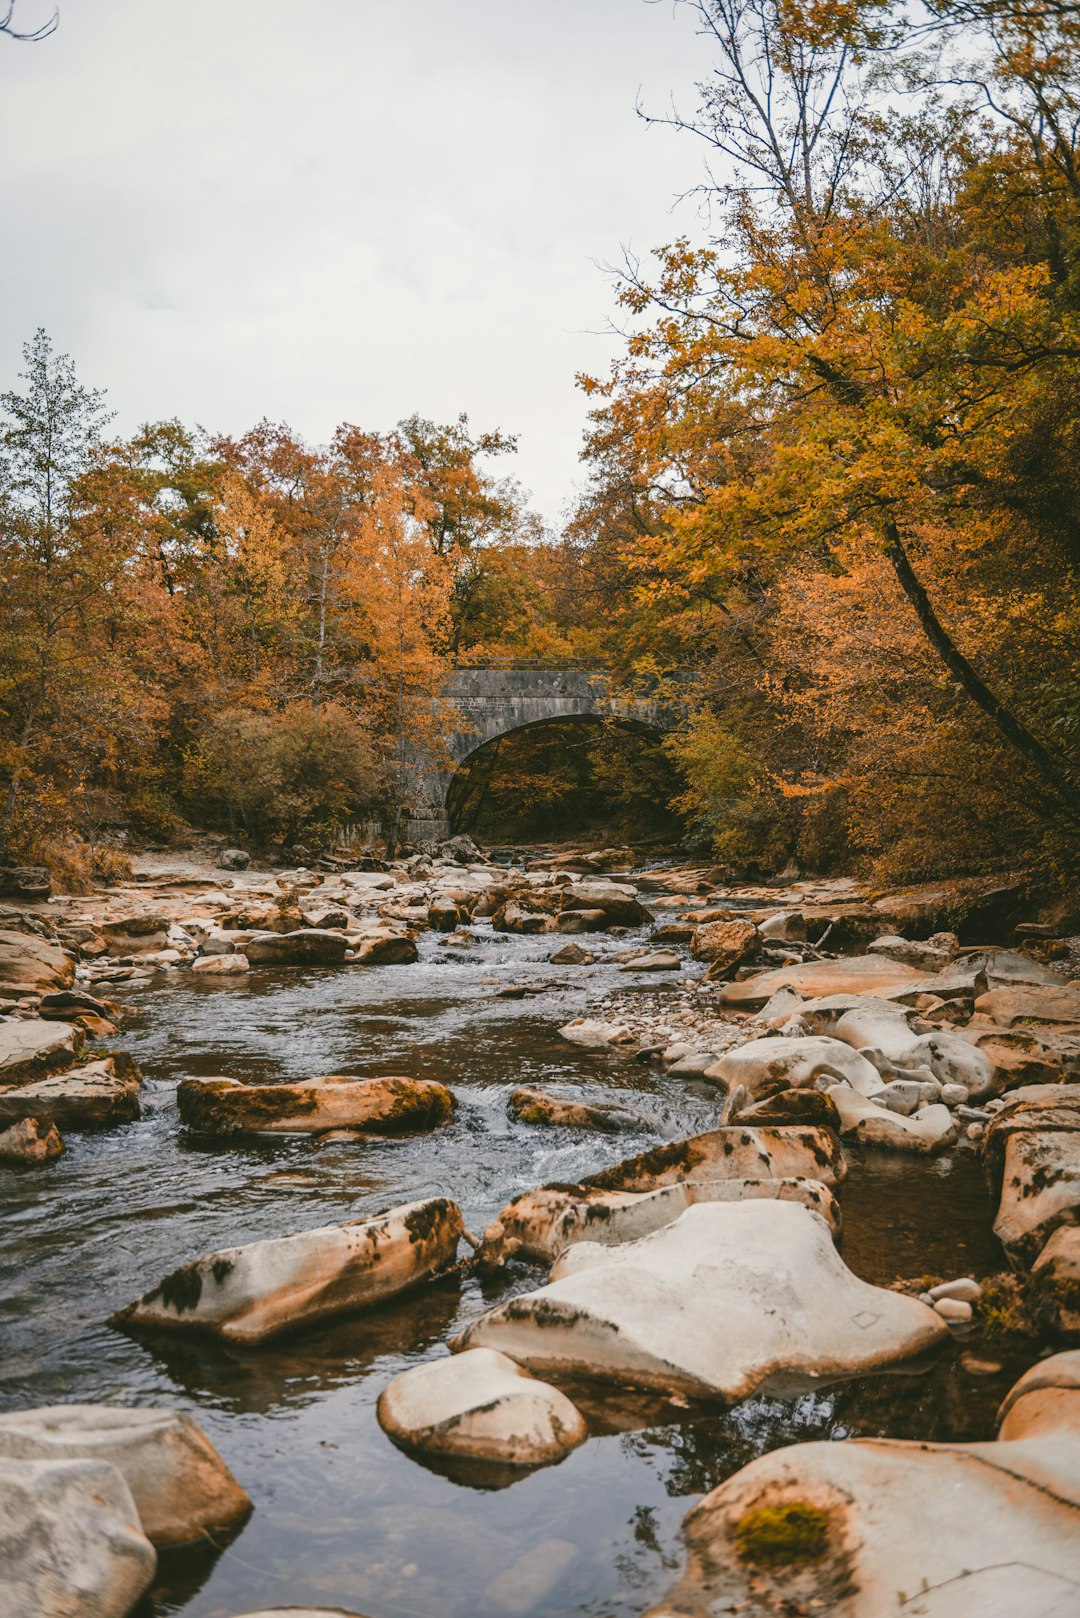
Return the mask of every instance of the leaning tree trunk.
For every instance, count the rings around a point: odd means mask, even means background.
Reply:
[[[1060,764],[991,690],[956,646],[935,613],[925,589],[914,571],[895,522],[889,519],[885,522],[886,554],[928,640],[952,675],[997,728],[999,732],[1038,774],[1073,821],[1080,823],[1077,790]]]

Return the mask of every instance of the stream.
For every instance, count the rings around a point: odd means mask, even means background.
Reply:
[[[434,1193],[455,1197],[476,1234],[517,1191],[552,1180],[570,1181],[654,1143],[715,1126],[721,1093],[619,1055],[579,1051],[556,1030],[626,975],[602,960],[631,941],[589,938],[598,965],[561,970],[547,963],[553,939],[496,934],[483,922],[468,953],[424,933],[417,965],[254,972],[240,984],[175,974],[130,995],[138,1020],[114,1043],[137,1058],[148,1084],[140,1121],[101,1135],[71,1135],[56,1165],[0,1172],[0,1408],[92,1401],[171,1406],[192,1412],[255,1502],[252,1516],[232,1541],[166,1554],[137,1618],[228,1618],[266,1606],[329,1606],[378,1618],[629,1618],[659,1599],[681,1561],[679,1523],[695,1500],[755,1456],[789,1442],[866,1434],[962,1441],[992,1437],[995,1408],[1022,1365],[974,1378],[952,1344],[930,1369],[856,1380],[789,1399],[755,1397],[729,1409],[581,1386],[571,1389],[594,1435],[560,1465],[517,1477],[436,1471],[394,1449],[375,1422],[375,1400],[393,1374],[442,1352],[445,1338],[510,1291],[543,1284],[543,1272],[518,1270],[496,1279],[451,1278],[392,1306],[248,1352],[183,1337],[135,1341],[107,1326],[106,1317],[184,1261],[215,1249],[351,1218]],[[297,1136],[217,1145],[178,1130],[174,1086],[183,1075],[297,1079],[336,1072],[367,1076],[396,1073],[444,1080],[461,1102],[449,1127],[402,1141],[324,1144]],[[981,1275],[1003,1267],[974,1153],[924,1159],[847,1151],[852,1170],[842,1190],[845,1259],[859,1275],[881,1284],[922,1273]],[[642,1118],[641,1131],[606,1136],[509,1122],[506,1095],[519,1084],[564,1085],[584,1101],[614,1100]],[[561,984],[526,1000],[496,1000],[494,981]]]

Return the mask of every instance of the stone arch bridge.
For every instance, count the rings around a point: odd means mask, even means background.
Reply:
[[[496,661],[456,667],[443,691],[443,700],[459,716],[445,740],[451,763],[447,764],[416,759],[412,815],[404,830],[409,842],[421,846],[436,844],[450,834],[446,797],[458,768],[475,752],[501,736],[533,726],[558,721],[589,723],[610,722],[640,734],[661,735],[675,727],[683,710],[679,704],[644,697],[631,699],[614,693],[609,676],[601,669],[582,661]]]

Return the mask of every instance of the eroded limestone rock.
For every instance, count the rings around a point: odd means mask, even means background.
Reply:
[[[199,1539],[205,1532],[226,1529],[247,1516],[252,1503],[205,1434],[189,1416],[181,1412],[102,1405],[67,1404],[0,1414],[0,1462],[89,1460],[112,1463],[130,1488],[144,1533],[156,1547],[179,1545]]]
[[[131,1059],[119,1053],[21,1086],[0,1088],[0,1127],[5,1127],[27,1118],[50,1119],[63,1131],[93,1130],[131,1121],[139,1116],[142,1081],[137,1067]]]
[[[775,1200],[696,1203],[670,1224],[643,1239],[583,1255],[583,1243],[571,1249],[576,1272],[533,1292],[514,1297],[468,1327],[452,1345],[457,1348],[493,1347],[539,1374],[572,1374],[703,1397],[746,1398],[760,1387],[843,1378],[906,1360],[938,1344],[949,1330],[935,1312],[916,1300],[871,1286],[851,1274],[837,1252],[825,1221],[800,1204]]]
[[[374,1306],[446,1271],[454,1263],[463,1227],[460,1208],[447,1198],[434,1198],[397,1207],[379,1215],[219,1251],[181,1266],[142,1298],[112,1317],[112,1324],[129,1329],[163,1329],[204,1332],[241,1344],[257,1344],[294,1329]]]
[[[227,1079],[184,1079],[176,1089],[180,1120],[191,1128],[210,1134],[259,1133],[315,1133],[338,1128],[357,1128],[373,1134],[401,1134],[434,1128],[451,1120],[456,1100],[450,1090],[436,1081],[397,1076],[366,1079],[332,1076],[302,1083],[249,1085]]]
[[[98,1460],[8,1461],[0,1465],[0,1613],[9,1618],[126,1618],[152,1582],[157,1566],[156,1552],[143,1531],[129,1487],[115,1466]]]
[[[479,1348],[411,1368],[392,1379],[379,1398],[377,1412],[380,1425],[396,1443],[434,1455],[460,1457],[531,1468],[558,1461],[587,1437],[586,1422],[571,1401],[557,1389],[534,1378],[506,1356],[491,1349]]]
[[[949,1445],[873,1439],[799,1444],[767,1454],[729,1478],[693,1509],[683,1523],[687,1557],[682,1578],[648,1618],[719,1618],[732,1612],[827,1612],[830,1618],[899,1618],[914,1612],[928,1618],[1066,1618],[1076,1610],[1080,1578],[1080,1391],[1076,1355],[1062,1354],[1040,1364],[1019,1381],[1005,1401],[997,1442]]]
[[[613,1246],[638,1239],[671,1223],[696,1202],[771,1199],[799,1202],[822,1216],[835,1236],[840,1230],[840,1209],[831,1191],[818,1181],[803,1179],[686,1179],[642,1192],[595,1191],[587,1187],[547,1187],[525,1192],[512,1200],[485,1231],[478,1256],[482,1264],[496,1268],[510,1258],[529,1259],[550,1265],[577,1242]]]
[[[883,1080],[878,1069],[862,1055],[841,1040],[818,1036],[780,1036],[753,1040],[728,1052],[704,1072],[703,1077],[730,1090],[742,1084],[751,1098],[762,1099],[788,1088],[812,1087],[820,1077],[847,1083],[863,1095],[873,1095],[881,1089]]]
[[[57,1069],[72,1066],[84,1044],[84,1032],[73,1023],[33,1018],[0,1020],[0,1084],[21,1083]]]
[[[879,956],[864,955],[831,960],[807,962],[765,971],[742,981],[725,984],[716,993],[717,1004],[748,1010],[760,1009],[781,988],[790,988],[806,998],[844,993],[868,995],[912,981],[922,976],[915,969]]]
[[[54,1159],[60,1155],[63,1149],[62,1140],[56,1125],[48,1120],[44,1122],[34,1117],[28,1117],[0,1132],[0,1162],[23,1164],[40,1164]]]

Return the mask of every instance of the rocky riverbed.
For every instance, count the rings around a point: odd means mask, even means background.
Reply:
[[[996,1514],[1009,1518],[1009,1556],[1033,1547],[1032,1614],[1064,1614],[1076,1587],[1075,1353],[1080,1337],[1080,994],[1074,941],[1017,914],[1015,890],[987,883],[873,896],[851,882],[734,889],[706,867],[631,867],[619,850],[494,863],[460,840],[437,858],[273,872],[171,857],[144,862],[132,884],[90,896],[35,896],[0,915],[0,1147],[7,1215],[0,1272],[7,1352],[0,1376],[0,1531],[6,1538],[0,1613],[46,1614],[58,1588],[75,1618],[178,1613],[214,1618],[306,1605],[389,1618],[423,1615],[771,1611],[902,1612],[891,1592],[924,1590],[928,1613],[986,1613]],[[882,1497],[896,1522],[936,1497],[961,1500],[947,1533],[898,1532],[855,1554]],[[873,1438],[818,1460],[816,1438]],[[1031,1365],[1009,1402],[996,1444],[994,1410]],[[954,1482],[981,1468],[968,1507]]]

